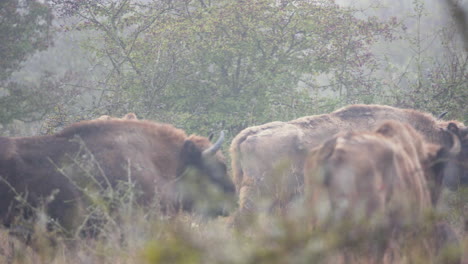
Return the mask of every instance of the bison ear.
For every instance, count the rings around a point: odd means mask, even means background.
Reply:
[[[319,155],[320,155],[319,158],[322,159],[328,159],[333,153],[335,149],[337,142],[337,137],[334,138],[329,140],[322,145],[324,146],[320,148]]]
[[[209,141],[213,141],[212,140],[214,136],[214,134],[215,133],[211,132],[208,137]]]
[[[430,164],[433,164],[438,161],[447,159],[448,156],[447,151],[445,148],[437,144],[427,143],[426,145],[427,157],[430,162]]]
[[[136,115],[137,114],[130,112],[132,113],[127,113],[123,118],[123,119],[130,120],[138,120],[138,119]]]
[[[395,134],[395,130],[394,126],[391,125],[391,123],[386,123],[382,125],[376,130],[376,133],[380,134],[386,137],[391,137]]]
[[[447,127],[447,130],[458,136],[460,135],[458,126],[455,123],[451,122],[450,122]]]
[[[201,157],[201,153],[200,149],[196,146],[194,142],[190,140],[185,140],[184,144],[181,151],[181,157],[184,162],[189,163],[196,163]]]

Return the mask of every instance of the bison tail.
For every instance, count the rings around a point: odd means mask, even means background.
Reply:
[[[238,192],[239,193],[244,174],[243,169],[242,171],[241,156],[241,151],[240,147],[243,142],[250,136],[252,132],[248,130],[250,130],[251,129],[246,129],[240,132],[234,139],[233,139],[230,147],[231,161],[232,175],[232,179],[236,187],[236,192]]]
[[[240,159],[239,146],[236,141],[233,141],[230,148],[231,158],[232,175],[231,177],[236,187],[236,192],[239,192],[240,187],[243,177],[243,173],[242,168],[240,163]]]

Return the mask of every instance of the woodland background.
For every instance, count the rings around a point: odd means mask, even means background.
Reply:
[[[448,7],[444,2],[433,0],[396,1],[384,0],[380,1],[362,0],[357,1],[303,0],[299,1],[249,0],[98,0],[5,0],[0,3],[0,119],[5,135],[27,135],[53,133],[69,123],[102,115],[120,116],[128,112],[135,112],[141,118],[170,123],[189,132],[203,135],[223,129],[232,137],[245,127],[275,120],[289,120],[303,116],[329,112],[342,106],[357,103],[385,104],[422,110],[438,115],[448,110],[447,118],[468,121],[466,102],[468,95],[467,56]]]

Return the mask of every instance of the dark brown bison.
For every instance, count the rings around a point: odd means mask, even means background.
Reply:
[[[422,134],[426,141],[443,146],[450,147],[452,143],[451,138],[446,129],[449,122],[438,120],[429,114],[409,109],[401,109],[388,106],[376,105],[352,105],[327,114],[303,117],[289,122],[274,122],[247,128],[240,132],[233,140],[230,149],[232,160],[233,180],[239,196],[240,211],[248,210],[259,206],[269,210],[272,206],[280,206],[287,203],[296,195],[302,192],[304,160],[308,151],[330,138],[339,132],[361,130],[373,130],[384,120],[395,120],[409,124]],[[451,121],[456,125],[457,134],[462,144],[462,149],[457,161],[453,161],[447,170],[447,176],[444,180],[445,184],[452,188],[468,181],[468,170],[465,166],[468,162],[468,130],[461,122]]]
[[[129,120],[94,120],[76,123],[53,135],[30,137],[18,137],[14,138],[0,137],[0,218],[7,227],[18,214],[16,210],[20,203],[19,196],[24,197],[22,205],[33,208],[45,205],[47,214],[69,231],[83,220],[78,216],[86,204],[88,195],[85,191],[105,190],[109,196],[124,183],[136,186],[137,201],[144,205],[150,203],[156,195],[164,210],[194,210],[204,214],[220,214],[234,204],[229,196],[234,196],[235,188],[227,174],[224,158],[219,150],[224,138],[224,133],[213,146],[207,138],[194,135],[187,136],[185,132],[170,125],[147,121]],[[216,202],[207,200],[211,194],[216,196]]]
[[[380,240],[379,258],[383,257],[387,243],[392,239],[398,241],[403,230],[419,228],[427,221],[427,215],[433,208],[434,202],[431,197],[438,197],[439,174],[443,172],[443,166],[439,165],[459,154],[460,146],[458,138],[453,134],[454,145],[449,151],[441,146],[425,142],[422,136],[409,125],[395,121],[387,121],[373,132],[352,132],[340,133],[311,151],[306,160],[304,171],[306,200],[305,207],[311,210],[315,225],[324,228],[334,225],[349,225],[348,232],[358,236],[362,235],[361,230],[379,230],[374,235],[382,236]],[[451,233],[447,225],[434,226],[434,236],[441,238]],[[429,238],[429,242],[437,249],[438,238]],[[439,243],[439,247],[453,244]],[[456,129],[454,124],[449,124],[450,129]]]

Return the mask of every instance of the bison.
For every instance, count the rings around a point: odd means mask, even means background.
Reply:
[[[441,164],[457,155],[460,151],[460,140],[453,134],[453,147],[448,150],[441,146],[425,142],[422,136],[409,125],[395,121],[387,121],[375,130],[370,132],[348,132],[340,133],[312,150],[306,159],[304,171],[305,191],[306,198],[305,207],[312,211],[313,225],[323,228],[346,224],[349,228],[347,232],[358,236],[363,235],[361,231],[378,230],[378,232],[370,235],[381,235],[378,257],[382,257],[386,246],[390,239],[400,240],[400,232],[409,228],[420,228],[428,213],[433,209],[434,202],[430,197],[437,197],[438,188],[434,188],[438,183],[439,174],[444,172]],[[432,231],[436,237],[445,237],[453,233],[446,224],[440,223]],[[453,246],[452,240],[439,243],[438,238],[429,238],[435,248],[448,245]],[[449,128],[456,131],[456,124],[450,123]]]
[[[183,210],[194,211],[209,215],[224,214],[234,203],[235,187],[226,173],[226,165],[223,157],[219,150],[224,139],[223,132],[216,143],[211,144],[210,139],[194,135],[187,136],[184,131],[167,124],[129,119],[124,120],[93,120],[76,123],[53,135],[26,137],[0,137],[0,219],[8,228],[19,215],[18,209],[27,203],[26,209],[45,206],[47,214],[66,230],[73,230],[82,220],[79,216],[89,201],[87,191],[98,190],[116,191],[124,182],[135,186],[137,202],[142,205],[152,203],[155,198],[160,202],[162,210],[168,213],[172,210]],[[21,215],[28,217],[33,215],[31,210],[25,210]],[[212,195],[216,196],[216,201],[208,200]]]
[[[292,200],[298,194],[302,193],[304,161],[308,151],[329,139],[339,132],[361,130],[374,130],[383,120],[395,120],[409,124],[422,134],[426,141],[448,147],[452,145],[451,136],[446,132],[449,121],[441,121],[429,114],[409,109],[401,109],[393,107],[380,105],[352,105],[327,114],[309,116],[286,122],[273,122],[244,129],[233,139],[230,149],[232,161],[233,179],[239,198],[240,212],[256,210],[254,208],[261,207],[266,210],[283,206]],[[468,182],[468,128],[458,121],[451,121],[456,127],[457,133],[462,145],[462,150],[458,157],[458,161],[453,161],[447,172],[448,177],[443,179],[445,184],[453,189],[459,184]]]

